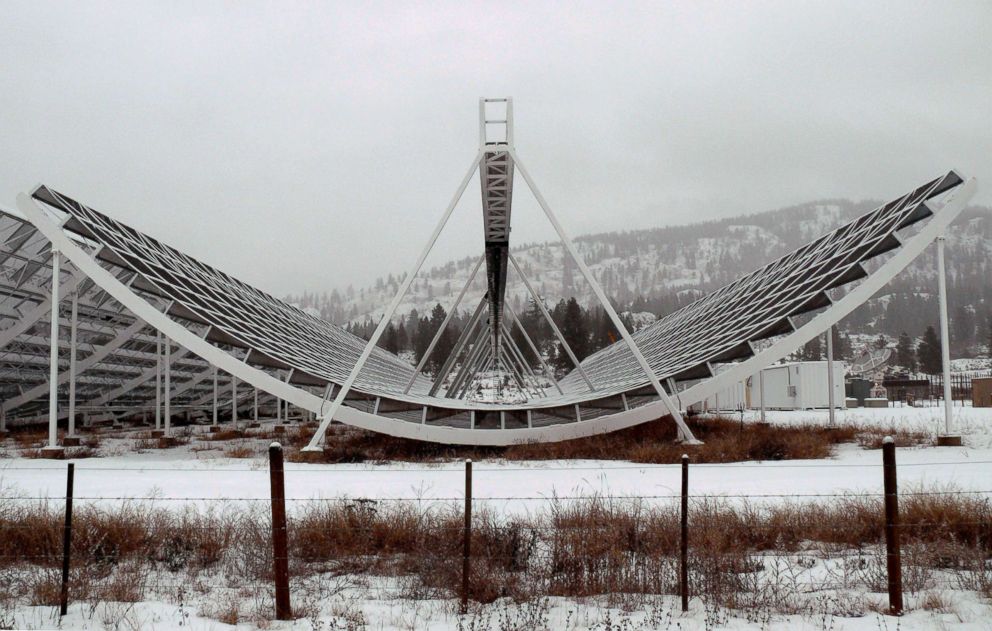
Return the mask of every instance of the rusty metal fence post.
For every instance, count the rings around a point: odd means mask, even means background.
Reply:
[[[899,523],[895,446],[893,438],[889,436],[884,439],[882,448],[883,454],[885,527],[889,607],[891,615],[901,615],[903,611],[903,604]]]
[[[465,460],[465,495],[464,518],[462,579],[461,594],[461,613],[467,613],[470,587],[471,551],[471,537],[472,531],[471,527],[472,511],[472,460]]]
[[[71,547],[72,535],[72,511],[74,476],[74,463],[68,463],[67,472],[67,481],[65,507],[63,541],[62,577],[60,595],[60,616],[67,615],[68,601]]]
[[[283,448],[278,442],[274,442],[269,446],[272,523],[273,563],[275,586],[275,601],[276,619],[281,620],[292,620],[292,615],[290,603],[288,557],[288,542],[286,518],[283,455]]]
[[[687,612],[689,599],[688,576],[688,483],[689,457],[686,453],[682,455],[681,513],[680,569],[680,584],[681,608],[683,612]]]

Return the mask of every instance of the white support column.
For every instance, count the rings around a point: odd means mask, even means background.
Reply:
[[[71,311],[70,334],[70,354],[69,377],[69,403],[67,437],[76,437],[75,427],[76,407],[76,379],[77,335],[78,301],[78,292],[73,292],[72,296]]]
[[[50,335],[49,416],[49,437],[47,449],[55,450],[59,448],[57,441],[58,397],[58,373],[59,327],[59,314],[60,252],[53,247],[52,252],[51,316]]]
[[[765,393],[763,373],[765,372],[763,368],[758,371],[759,388],[760,410],[760,423],[766,423],[766,414]]]
[[[943,436],[938,436],[938,444],[943,443],[949,445],[960,445],[960,437],[955,431],[952,415],[952,409],[953,401],[952,397],[949,344],[950,344],[947,300],[945,254],[945,235],[937,236],[938,281],[939,293],[939,308],[943,383],[945,422]]]
[[[213,394],[212,417],[212,425],[217,427],[218,423],[218,369],[215,365],[213,369]]]
[[[169,436],[171,428],[171,398],[172,394],[171,383],[171,368],[172,364],[171,359],[171,341],[166,335],[164,342],[165,383],[164,388],[164,428],[165,436]]]
[[[470,167],[416,262],[407,275],[362,352],[327,412],[321,420],[320,425],[307,446],[302,451],[319,451],[327,429],[379,340],[386,327],[433,247],[478,167],[483,155],[481,146]]]
[[[232,395],[232,424],[236,427],[238,422],[237,399],[237,387],[238,381],[237,376],[231,375]]]
[[[833,341],[834,326],[830,326],[826,332],[827,340],[826,347],[827,353],[828,385],[829,427],[836,427],[836,412],[835,389],[834,366]]]
[[[161,331],[156,331],[156,363],[155,386],[156,390],[155,399],[155,430],[161,430],[162,420],[161,400],[162,380],[162,335]]]
[[[684,441],[695,444],[699,443],[685,423],[679,409],[668,395],[647,360],[640,351],[629,332],[572,242],[517,155],[511,147],[510,152],[516,167],[522,176],[572,258],[604,308],[616,328],[623,338],[661,400],[667,407],[678,427],[680,438]]]

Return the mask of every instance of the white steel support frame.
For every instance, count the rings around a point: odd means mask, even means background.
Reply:
[[[520,349],[512,337],[509,327],[504,322],[500,324],[507,342],[507,347],[511,356],[515,359],[521,370],[524,377],[529,378],[530,384],[527,389],[534,388],[535,393],[542,397],[546,395],[544,389],[537,380],[536,376]]]
[[[67,426],[67,437],[76,437],[75,427],[76,413],[76,375],[77,346],[78,292],[73,292],[71,306],[70,340],[69,387],[69,398]]]
[[[486,311],[487,303],[485,296],[480,301],[474,313],[460,335],[453,349],[439,371],[429,391],[429,395],[435,395],[447,377],[458,358],[464,350],[479,324],[483,315]]]
[[[163,360],[165,365],[164,388],[164,428],[165,436],[169,436],[171,429],[171,400],[172,396],[171,379],[172,368],[171,353],[171,349],[172,345],[171,340],[168,336],[164,336],[164,349]]]
[[[57,438],[58,398],[58,371],[59,307],[60,299],[59,295],[60,275],[60,252],[53,243],[52,250],[52,282],[51,286],[50,361],[49,390],[49,424],[48,449],[58,449]]]
[[[538,359],[544,371],[545,378],[553,382],[560,395],[564,393],[558,382],[554,377],[554,374],[546,362],[544,358],[530,337],[522,323],[507,303],[505,307],[509,315],[520,331],[531,350]]]
[[[162,422],[161,398],[162,378],[162,331],[156,330],[156,357],[155,380],[155,429],[160,431]]]
[[[18,195],[18,207],[28,219],[69,261],[127,309],[171,339],[212,364],[301,408],[311,411],[318,410],[322,399],[300,388],[289,385],[260,369],[247,365],[173,320],[142,296],[130,289],[65,232],[40,204],[27,194]],[[764,350],[715,377],[681,391],[679,395],[681,404],[690,404],[753,374],[757,370],[778,360],[810,340],[844,317],[869,298],[919,255],[944,231],[974,193],[975,180],[962,179],[940,209],[886,261],[865,276],[862,282],[803,326],[788,333]],[[621,429],[657,419],[666,409],[661,401],[582,422],[529,429],[509,429],[502,432],[481,432],[463,428],[439,426],[423,426],[372,415],[355,408],[345,407],[340,410],[340,421],[358,427],[401,437],[442,442],[483,445],[507,445],[522,442],[562,440],[596,435],[602,432]],[[473,409],[491,409],[484,405]]]
[[[536,304],[568,356],[590,390],[595,391],[595,387],[582,367],[581,364],[570,347],[545,306],[543,300],[533,287],[514,257],[510,252],[508,259],[528,290]]]
[[[212,402],[212,426],[218,426],[218,368],[214,366],[213,371],[212,395],[213,393]]]
[[[950,344],[947,299],[945,255],[945,236],[942,232],[936,239],[938,271],[939,305],[939,318],[941,341],[941,352],[943,383],[944,409],[945,420],[944,435],[949,436],[955,435],[953,421],[953,403],[950,364]]]
[[[417,260],[404,280],[396,295],[380,320],[375,330],[331,405],[330,409],[323,417],[317,430],[309,443],[302,451],[319,451],[326,431],[345,398],[392,318],[396,310],[433,247],[478,167],[483,154],[480,148],[451,201]]]
[[[764,376],[763,377],[764,367],[758,370],[759,387],[760,409],[760,423],[766,423],[766,408],[765,399]]]
[[[516,166],[567,250],[590,286],[647,377],[677,425],[680,439],[691,444],[699,444],[683,419],[680,411],[665,390],[647,360],[641,352],[624,324],[608,299],[605,293],[590,271],[568,235],[515,152],[511,147],[510,152]],[[514,268],[520,270],[515,263]]]
[[[481,265],[485,259],[484,255],[481,255],[469,275],[465,284],[447,313],[446,316],[415,369],[403,392],[407,394],[430,357],[436,345],[442,336],[461,303],[461,302],[474,280]]]
[[[942,234],[974,194],[978,183],[971,177],[946,199],[942,207],[920,231],[904,242],[899,250],[859,284],[805,324],[750,358],[719,374],[681,392],[682,402],[688,405],[703,400],[711,394],[731,386],[758,370],[779,360],[821,334],[826,328],[837,323],[869,299],[919,255]]]
[[[480,327],[475,336],[472,346],[466,354],[466,356],[454,377],[446,392],[445,396],[450,397],[453,393],[458,391],[463,381],[471,371],[475,368],[474,364],[480,353],[487,331],[486,327]]]
[[[829,421],[829,427],[836,427],[836,411],[834,367],[834,357],[833,340],[834,326],[832,325],[826,330],[827,341],[826,345],[828,374],[828,387],[829,391],[828,398],[829,413],[828,417]]]

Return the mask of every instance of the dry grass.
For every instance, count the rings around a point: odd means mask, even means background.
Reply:
[[[640,500],[591,497],[578,501],[553,500],[529,516],[501,516],[480,507],[473,522],[472,598],[486,603],[506,596],[521,601],[547,596],[628,598],[636,595],[676,593],[679,517],[676,503],[649,505]],[[696,498],[691,505],[691,590],[710,602],[743,610],[801,612],[807,605],[796,577],[809,568],[837,562],[826,579],[850,589],[879,590],[884,583],[883,523],[880,497],[839,497],[829,501],[760,506],[718,498]],[[140,503],[124,503],[112,508],[78,505],[74,519],[74,597],[131,602],[145,598],[161,572],[191,586],[202,573],[223,576],[229,588],[267,590],[273,570],[267,508],[217,505],[214,510],[169,510]],[[451,598],[457,594],[461,573],[462,517],[459,505],[412,502],[381,503],[368,500],[316,501],[299,507],[290,520],[291,575],[298,579],[317,575],[400,576],[409,598]],[[952,576],[959,587],[988,594],[992,581],[992,501],[950,489],[907,490],[902,497],[904,574],[907,590],[920,594],[920,607],[942,608],[932,591]],[[11,587],[24,602],[51,603],[61,556],[62,503],[0,498],[0,571],[31,568],[30,579]],[[222,598],[212,615],[225,620],[243,620],[247,613]],[[866,610],[868,601],[829,603],[831,611]]]

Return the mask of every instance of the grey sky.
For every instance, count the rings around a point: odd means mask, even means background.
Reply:
[[[7,1],[0,5],[0,204],[11,209],[16,194],[42,181],[276,295],[364,283],[409,266],[446,205],[475,151],[478,96],[514,96],[517,148],[545,195],[573,234],[680,223],[763,210],[822,197],[889,198],[953,166],[980,179],[977,203],[992,204],[992,3],[722,2],[546,4],[248,3],[48,3]],[[474,181],[428,265],[482,250],[478,184]],[[553,235],[530,197],[519,194],[514,209],[514,242],[545,240]]]

